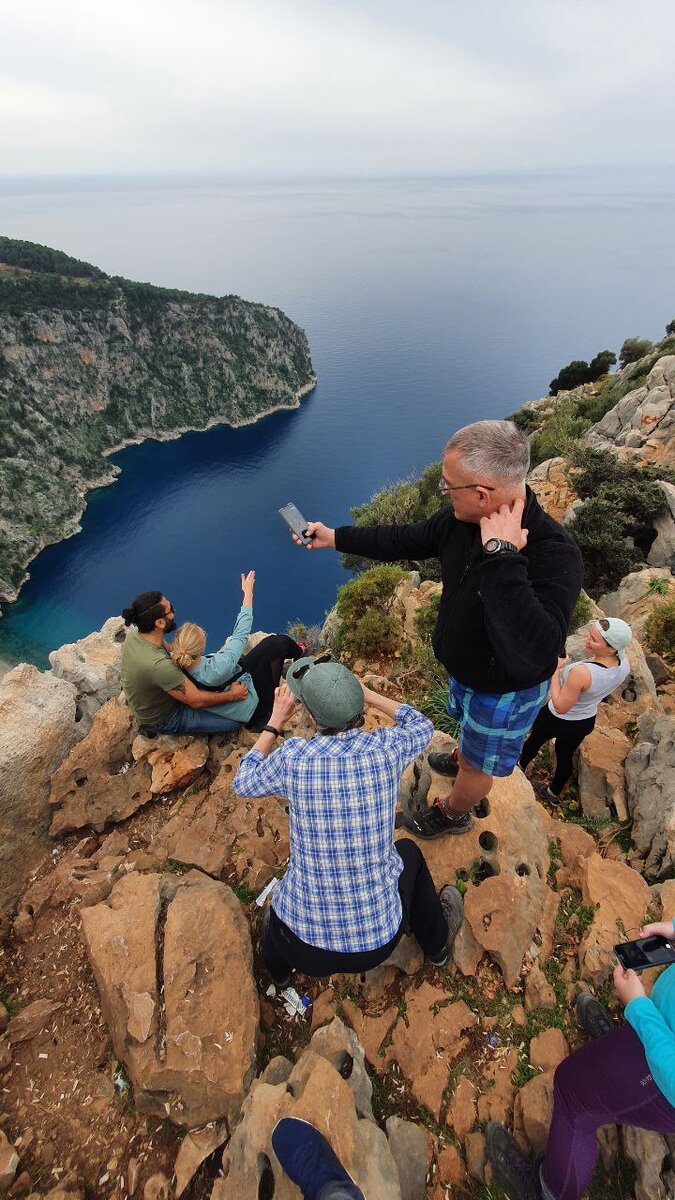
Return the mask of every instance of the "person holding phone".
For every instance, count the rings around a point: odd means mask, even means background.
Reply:
[[[431,753],[428,760],[432,770],[455,779],[451,792],[417,815],[406,817],[406,827],[420,839],[466,833],[473,825],[472,809],[487,796],[495,776],[506,777],[513,773],[528,732],[545,698],[568,632],[569,622],[582,582],[581,553],[569,534],[542,509],[526,482],[530,455],[528,440],[513,422],[488,420],[470,424],[453,435],[444,448],[439,489],[448,504],[423,521],[411,524],[331,528],[316,520],[306,523],[307,551],[328,548],[379,561],[440,559],[443,587],[432,647],[449,676],[448,713],[459,723],[459,746],[453,753]]]
[[[247,689],[242,699],[215,706],[209,710],[246,725],[258,733],[269,719],[284,663],[288,659],[296,661],[307,649],[286,634],[270,634],[247,653],[243,653],[252,628],[255,570],[241,575],[243,601],[230,639],[218,652],[205,656],[206,632],[196,624],[186,622],[177,631],[169,649],[171,659],[192,681],[200,690],[217,691],[234,682]]]
[[[623,619],[603,617],[593,622],[587,632],[584,648],[589,657],[583,662],[573,663],[566,657],[559,658],[558,669],[552,678],[549,703],[541,709],[525,742],[518,763],[524,771],[547,741],[554,739],[556,767],[551,783],[544,789],[544,798],[554,807],[560,804],[560,795],[572,772],[573,754],[594,727],[599,704],[623,684],[630,672],[626,649],[632,639],[632,629]]]
[[[539,1172],[535,1171],[509,1132],[500,1124],[490,1121],[486,1130],[486,1153],[497,1181],[511,1200],[580,1200],[592,1181],[597,1155],[597,1129],[608,1124],[628,1125],[670,1135],[675,1134],[675,964],[666,968],[658,977],[648,998],[638,973],[616,965],[613,977],[617,995],[625,1006],[626,1025],[616,1027],[604,1008],[590,994],[581,995],[576,1005],[581,1024],[593,1040],[563,1061],[555,1071],[553,1113],[545,1155]],[[648,924],[640,930],[641,938],[655,935],[671,940],[675,935],[675,923],[670,920]]]

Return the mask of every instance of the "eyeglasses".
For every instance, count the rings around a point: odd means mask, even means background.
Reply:
[[[438,486],[440,493],[444,496],[453,491],[458,490],[464,490],[474,488],[480,488],[493,493],[497,488],[479,483],[473,483],[465,485],[451,485],[441,476]]]

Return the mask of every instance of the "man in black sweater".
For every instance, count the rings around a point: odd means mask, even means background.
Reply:
[[[525,481],[529,466],[529,445],[523,433],[510,421],[481,421],[459,430],[445,446],[439,490],[451,502],[426,521],[406,525],[330,528],[319,522],[309,523],[310,549],[330,548],[381,561],[440,559],[443,588],[433,643],[435,655],[449,674],[448,712],[460,722],[459,747],[453,754],[429,755],[431,769],[456,778],[451,794],[405,824],[419,838],[466,832],[474,822],[470,812],[490,791],[494,776],[510,776],[516,764],[525,738],[547,694],[549,682],[564,648],[570,617],[583,580],[580,551],[564,529],[543,511]]]

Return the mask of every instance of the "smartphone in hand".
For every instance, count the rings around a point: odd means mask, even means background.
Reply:
[[[670,941],[660,935],[652,935],[615,945],[614,950],[619,961],[625,970],[631,969],[638,972],[654,967],[675,963],[675,948]]]
[[[293,503],[290,502],[278,510],[281,517],[293,534],[295,534],[305,546],[310,545],[312,539],[306,535],[306,530],[309,523],[303,516],[298,509]]]

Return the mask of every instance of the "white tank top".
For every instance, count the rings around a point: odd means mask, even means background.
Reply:
[[[617,689],[630,673],[630,664],[627,657],[615,667],[605,667],[593,662],[572,663],[565,666],[561,673],[562,683],[566,681],[567,675],[574,666],[583,665],[591,672],[591,685],[582,692],[576,704],[564,714],[557,712],[551,699],[548,706],[553,715],[565,721],[576,721],[596,716],[599,703]]]

